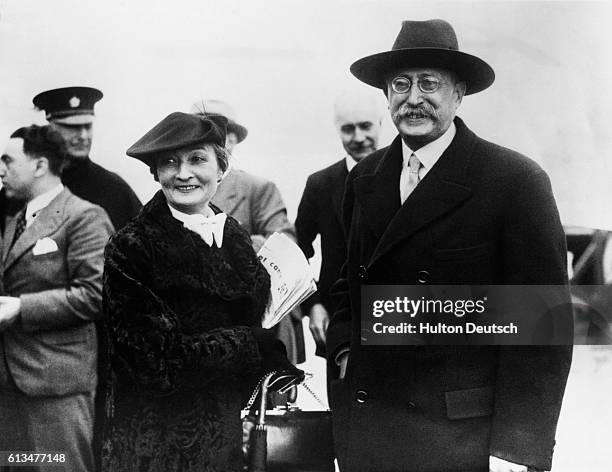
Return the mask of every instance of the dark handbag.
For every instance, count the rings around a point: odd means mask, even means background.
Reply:
[[[249,472],[334,472],[334,458],[331,415],[331,411],[302,411],[298,409],[277,408],[273,410],[266,410],[267,394],[269,383],[274,374],[270,374],[261,381],[259,390],[260,400],[257,414],[250,413],[243,417],[243,437],[246,467]]]

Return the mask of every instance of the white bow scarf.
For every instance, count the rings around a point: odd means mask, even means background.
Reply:
[[[198,234],[207,245],[211,247],[214,241],[219,249],[222,247],[224,226],[227,216],[225,213],[220,213],[210,217],[199,214],[187,215],[181,215],[184,227]]]

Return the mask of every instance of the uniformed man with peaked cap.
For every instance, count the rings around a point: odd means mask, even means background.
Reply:
[[[67,155],[66,163],[61,176],[63,184],[76,196],[102,207],[107,213],[115,230],[119,230],[140,211],[142,205],[135,193],[123,178],[90,160],[90,152],[93,136],[94,106],[103,96],[102,91],[91,87],[74,86],[47,90],[33,97],[33,103],[37,109],[43,110],[51,128],[57,131],[63,138]],[[98,447],[100,426],[97,422],[94,426],[94,450]],[[102,412],[102,395],[96,394],[96,417]],[[99,337],[100,350],[105,350],[103,337]]]
[[[68,157],[67,165],[62,172],[62,181],[75,195],[103,207],[108,214],[115,228],[119,229],[138,213],[142,205],[132,189],[120,176],[91,161],[89,156],[93,137],[94,106],[104,96],[100,90],[90,87],[75,86],[47,90],[35,96],[32,101],[37,109],[43,110],[51,128],[55,129],[63,137]]]

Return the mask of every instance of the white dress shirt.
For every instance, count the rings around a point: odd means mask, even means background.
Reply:
[[[453,122],[451,125],[442,136],[420,148],[416,151],[411,150],[402,139],[402,153],[403,161],[402,170],[400,176],[400,194],[407,184],[409,175],[409,168],[408,163],[411,155],[414,153],[422,165],[419,170],[419,181],[421,181],[436,163],[444,152],[449,146],[453,139],[456,133],[456,128]]]
[[[354,168],[357,163],[357,161],[351,156],[347,154],[347,155],[345,158],[346,162],[346,166],[349,173]]]
[[[40,212],[43,209],[50,204],[52,200],[56,197],[64,190],[64,186],[61,183],[44,193],[36,197],[29,202],[26,206],[25,216],[26,222],[26,227],[29,227],[33,222]]]

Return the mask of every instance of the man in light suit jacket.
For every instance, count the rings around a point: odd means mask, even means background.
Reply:
[[[308,259],[314,256],[313,241],[320,234],[321,254],[321,267],[316,292],[301,306],[310,320],[310,329],[316,344],[316,355],[325,356],[325,337],[330,315],[334,312],[335,304],[330,294],[331,287],[338,278],[346,256],[346,246],[344,232],[341,222],[341,207],[345,181],[349,171],[362,159],[377,149],[382,120],[382,112],[378,98],[374,96],[372,91],[351,90],[344,93],[336,100],[334,108],[334,122],[346,154],[341,160],[309,176],[299,205],[295,223],[298,244]]]
[[[258,251],[268,237],[275,232],[281,232],[294,239],[295,233],[293,226],[287,216],[287,210],[277,187],[273,182],[265,178],[253,175],[243,170],[231,167],[219,186],[211,202],[236,219],[250,233],[255,251]],[[248,135],[248,129],[237,121],[235,109],[227,103],[219,100],[207,99],[192,104],[191,113],[196,114],[220,115],[228,119],[226,143],[225,148],[232,153],[236,145],[244,141]]]
[[[113,228],[104,210],[75,196],[61,184],[59,174],[63,159],[62,137],[49,128],[33,125],[13,133],[0,162],[0,177],[8,196],[24,200],[27,204],[7,225],[3,238],[2,250],[3,294],[0,298],[0,451],[58,452],[65,456],[49,456],[50,465],[64,465],[66,471],[90,471],[94,468],[91,446],[93,419],[93,400],[97,379],[96,375],[97,343],[94,322],[101,314],[101,283],[104,247]]]
[[[241,169],[232,168],[224,178],[211,202],[218,206],[237,220],[250,234],[255,250],[259,249],[270,235],[275,232],[279,232],[289,235],[293,240],[295,233],[293,226],[287,216],[287,210],[277,187],[272,181],[249,173]]]
[[[277,187],[272,181],[237,168],[231,167],[220,183],[211,202],[223,211],[237,220],[250,234],[254,250],[258,252],[267,238],[276,231],[295,239],[295,230],[288,218],[286,206]],[[247,128],[238,122],[234,108],[227,103],[219,100],[207,99],[192,104],[191,113],[198,114],[221,115],[228,119],[226,142],[226,148],[231,153],[237,145],[246,139],[248,132]],[[305,362],[305,348],[301,320],[294,312],[282,319],[277,326],[277,336],[286,346],[289,359],[295,364]]]
[[[337,290],[342,299],[330,323],[327,337],[329,358],[340,365],[341,373],[331,390],[336,448],[341,471],[412,472],[513,472],[550,469],[557,422],[571,360],[571,346],[433,346],[365,346],[361,344],[361,287],[367,285],[556,285],[551,306],[568,304],[565,239],[548,177],[538,165],[523,155],[479,138],[455,114],[464,96],[482,91],[494,82],[493,68],[477,57],[460,51],[453,27],[443,20],[404,21],[392,50],[360,59],[351,66],[352,73],[363,82],[383,90],[388,99],[390,112],[399,135],[389,146],[365,158],[348,174],[343,209],[343,223],[348,235],[348,255]],[[571,324],[571,310],[563,309],[558,315]]]

